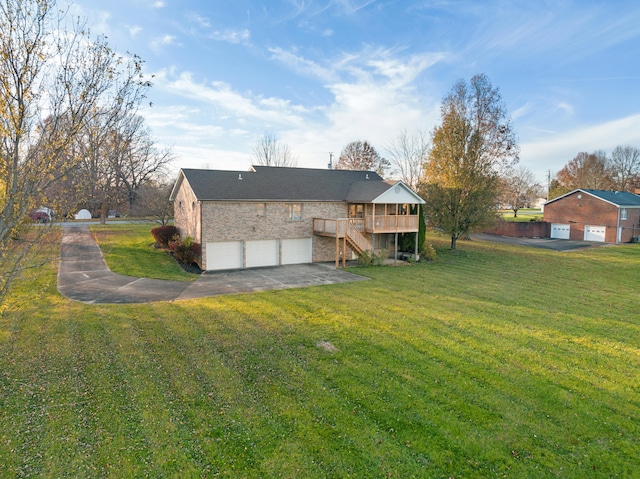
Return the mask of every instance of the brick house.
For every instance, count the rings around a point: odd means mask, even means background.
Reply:
[[[629,192],[599,190],[577,189],[564,195],[549,201],[544,206],[544,221],[551,223],[551,238],[606,242],[607,243],[620,243],[629,242],[640,234],[640,196]]]
[[[419,205],[425,202],[401,181],[386,181],[374,172],[360,171],[254,166],[248,171],[181,169],[170,197],[174,207],[175,224],[183,237],[190,236],[202,245],[201,266],[204,270],[217,270],[316,262],[335,261],[336,265],[366,250],[375,251],[386,250],[396,255],[398,248],[398,234],[419,232]]]

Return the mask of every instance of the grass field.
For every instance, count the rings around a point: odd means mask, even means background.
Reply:
[[[537,221],[543,221],[543,213],[540,209],[530,208],[524,208],[518,210],[516,218],[514,215],[512,210],[504,210],[500,211],[500,215],[504,221],[522,222],[526,222],[534,220]]]
[[[372,281],[179,302],[144,305],[86,305],[63,299],[55,289],[55,262],[19,283],[0,316],[0,477],[50,477],[413,478],[640,478],[640,248],[636,244],[563,253],[479,242],[460,242],[456,254],[447,250],[448,238],[429,237],[439,251],[437,262],[399,267],[353,268]]]

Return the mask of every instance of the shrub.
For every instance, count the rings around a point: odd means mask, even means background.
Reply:
[[[175,259],[185,264],[190,264],[197,263],[200,257],[201,251],[201,245],[193,240],[189,235],[184,240],[176,239],[169,241],[169,247],[173,254]]]
[[[154,228],[150,231],[155,240],[158,245],[164,248],[169,248],[169,244],[177,238],[179,238],[179,233],[178,229],[174,226],[170,225],[165,225]]]
[[[370,250],[365,250],[359,255],[358,260],[359,264],[363,266],[379,266],[383,265],[386,258],[387,254],[386,250],[381,250],[378,254]]]
[[[428,261],[433,261],[436,259],[437,255],[436,251],[432,244],[430,243],[425,243],[422,255],[423,258]]]

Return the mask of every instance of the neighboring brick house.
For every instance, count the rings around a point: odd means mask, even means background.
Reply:
[[[551,238],[555,238],[616,243],[629,242],[640,234],[640,196],[629,192],[599,190],[577,189],[544,204],[544,221],[551,223]]]
[[[182,236],[190,236],[202,245],[201,267],[206,270],[236,269],[240,268],[318,262],[345,260],[366,250],[397,252],[398,233],[418,233],[419,205],[425,202],[401,181],[384,181],[376,172],[255,166],[248,171],[181,169],[170,197],[174,205],[175,224]]]

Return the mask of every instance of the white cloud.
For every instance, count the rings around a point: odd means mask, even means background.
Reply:
[[[590,152],[597,150],[604,150],[610,152],[618,145],[637,145],[639,140],[638,131],[640,131],[640,114],[627,117],[599,124],[559,133],[521,145],[521,162],[531,168],[541,179],[547,170],[551,170],[552,175],[559,170],[578,153],[583,151]]]
[[[158,0],[153,3],[153,8],[160,9],[165,7],[165,2],[161,0]]]
[[[224,82],[216,81],[209,84],[199,83],[194,80],[190,72],[184,72],[176,77],[172,72],[166,70],[156,73],[156,82],[157,87],[175,96],[190,99],[228,113],[229,117],[233,117],[237,121],[248,121],[287,127],[286,126],[300,124],[303,120],[299,115],[307,110],[299,105],[292,105],[289,100],[245,94],[234,91],[230,85]]]
[[[132,38],[135,38],[139,32],[140,33],[143,29],[143,28],[137,25],[135,25],[129,27],[129,33]]]
[[[283,64],[288,68],[298,74],[310,76],[324,82],[336,81],[337,77],[332,69],[326,68],[313,61],[308,60],[292,51],[287,51],[281,48],[270,48],[269,51],[272,54],[271,59]]]
[[[251,34],[248,29],[237,30],[233,29],[227,29],[223,30],[216,30],[210,34],[210,38],[219,41],[224,41],[233,44],[242,44],[247,43],[250,39]]]
[[[177,37],[174,35],[166,34],[156,38],[152,40],[150,44],[150,48],[155,51],[159,51],[163,47],[176,44]]]

